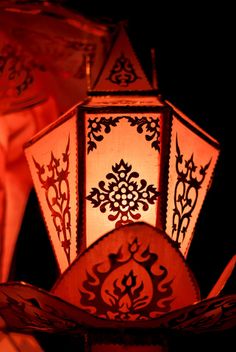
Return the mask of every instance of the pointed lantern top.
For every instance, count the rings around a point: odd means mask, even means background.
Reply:
[[[133,94],[138,93],[138,94],[155,92],[153,88],[149,82],[142,68],[131,44],[123,24],[120,24],[117,35],[114,42],[107,59],[92,89],[89,93],[90,95],[117,94],[123,93],[126,94]]]

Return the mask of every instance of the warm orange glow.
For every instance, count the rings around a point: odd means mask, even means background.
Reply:
[[[127,35],[124,29],[122,27],[119,32],[119,35],[115,42],[113,46],[105,67],[102,72],[98,80],[95,84],[93,88],[94,91],[104,91],[102,92],[118,91],[120,92],[129,90],[132,91],[138,91],[151,90],[152,87],[148,81],[144,72],[140,64],[130,43]]]
[[[162,125],[163,113],[144,114],[109,114],[87,113],[85,117],[86,125],[85,130],[87,150],[85,154],[86,164],[86,194],[87,198],[86,205],[86,235],[87,247],[106,232],[111,231],[114,227],[141,219],[155,226],[157,214],[157,203],[160,179],[160,153],[154,148],[152,148],[152,142],[159,142],[158,149],[162,148],[157,132],[162,134],[163,124]],[[143,130],[150,128],[151,132],[146,134],[140,134],[136,132],[139,125],[142,126]],[[150,143],[147,143],[146,136],[152,137]],[[109,133],[104,132],[107,125],[110,129]],[[103,139],[97,142],[97,138]],[[100,182],[104,182],[103,188]]]
[[[24,11],[20,4],[13,8],[0,8],[0,81],[0,149],[0,282],[0,350],[8,352],[43,352],[31,333],[40,332],[78,335],[84,350],[92,352],[165,352],[167,348],[163,333],[189,333],[216,332],[236,326],[236,294],[224,296],[220,294],[235,267],[236,255],[228,264],[207,298],[202,299],[197,281],[186,261],[199,214],[210,186],[219,154],[219,143],[171,103],[163,99],[157,90],[158,85],[154,76],[153,87],[138,60],[124,28],[121,25],[104,65],[107,46],[111,40],[108,28],[44,1],[39,4],[29,4],[29,11]],[[52,247],[61,272],[52,289],[48,291],[25,282],[6,282],[11,268],[11,262],[31,186],[35,188]],[[119,335],[124,337],[120,342]]]
[[[165,231],[176,243],[182,253],[186,256],[192,240],[195,226],[214,171],[219,152],[218,142],[214,140],[170,103],[161,101],[154,90],[150,92],[150,85],[135,55],[125,31],[121,29],[105,65],[98,78],[90,97],[76,106],[72,115],[70,111],[60,118],[57,123],[50,126],[38,137],[34,138],[27,146],[26,152],[34,182],[60,268],[63,272],[71,261],[81,252],[104,234],[119,226],[138,221],[144,221]],[[40,180],[38,172],[39,168],[50,163],[51,155],[58,159],[63,157],[67,144],[66,138],[70,133],[74,136],[70,141],[70,146],[67,152],[69,160],[68,171],[72,181],[68,183],[69,205],[67,216],[73,219],[72,234],[65,250],[65,244],[61,237],[61,230],[55,222],[57,218],[52,213],[47,204],[45,189]],[[120,59],[124,45],[129,59],[129,65]],[[67,221],[65,217],[60,225],[66,226]],[[109,90],[109,95],[105,95],[105,90]],[[69,261],[67,257],[69,252],[71,257]]]

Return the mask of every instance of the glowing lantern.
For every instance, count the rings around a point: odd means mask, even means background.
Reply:
[[[198,285],[184,258],[188,252],[197,218],[211,181],[219,152],[218,143],[170,103],[161,99],[146,77],[138,61],[125,32],[121,29],[103,69],[89,94],[89,99],[75,106],[58,120],[35,136],[24,148],[48,231],[62,273],[50,293],[25,283],[10,283],[0,284],[0,314],[4,320],[7,328],[25,333],[39,332],[77,334],[83,339],[83,350],[94,352],[120,352],[126,350],[130,352],[155,352],[167,350],[166,342],[170,331],[178,331],[199,333],[227,329],[236,326],[236,295],[218,296],[235,265],[235,256],[207,298],[201,301]]]
[[[118,352],[126,350],[130,352],[166,352],[169,331],[177,331],[198,333],[223,330],[236,326],[236,295],[218,296],[235,266],[234,256],[207,298],[201,300],[198,286],[193,274],[185,261],[199,213],[211,181],[219,152],[218,143],[170,103],[159,98],[147,79],[136,57],[125,32],[122,27],[113,46],[107,62],[90,92],[90,97],[77,105],[55,122],[35,136],[24,148],[49,234],[62,273],[50,293],[26,283],[10,283],[0,284],[0,313],[8,328],[25,333],[38,332],[76,334],[83,340],[83,350],[94,352]]]
[[[194,228],[211,180],[219,152],[218,143],[170,103],[161,100],[147,79],[130,43],[125,30],[121,28],[108,57],[107,61],[89,93],[89,99],[77,105],[54,123],[33,138],[26,146],[25,150],[35,187],[59,265],[62,273],[77,255],[101,236],[114,228],[137,221],[143,221],[164,230],[176,243],[186,257],[193,236]]]

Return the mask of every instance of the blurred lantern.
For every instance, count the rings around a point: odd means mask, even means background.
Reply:
[[[230,264],[206,299],[201,300],[198,285],[185,260],[193,235],[195,225],[212,178],[219,151],[219,144],[170,103],[161,99],[146,77],[131,46],[125,30],[121,28],[106,63],[93,87],[89,92],[89,98],[73,107],[59,119],[34,137],[24,148],[46,225],[62,273],[50,293],[26,283],[6,283],[0,285],[0,313],[6,324],[6,328],[26,333],[41,331],[56,333],[76,334],[82,338],[83,350],[94,352],[144,351],[148,352],[167,351],[169,332],[174,331],[197,333],[227,329],[236,325],[236,295],[218,296],[234,266],[235,260]]]
[[[90,20],[83,16],[60,6],[57,2],[51,3],[44,1],[19,1],[8,0],[0,2],[0,142],[0,273],[0,281],[7,281],[15,246],[20,229],[29,193],[33,186],[31,177],[23,151],[23,144],[44,127],[55,120],[70,107],[74,105],[77,101],[85,98],[87,93],[85,62],[86,55],[90,57],[92,78],[97,76],[103,62],[106,49],[111,37],[110,28],[94,20]]]
[[[105,64],[93,87],[89,92],[89,99],[77,105],[54,123],[34,137],[26,146],[26,154],[35,187],[49,233],[61,271],[63,272],[75,257],[102,235],[116,227],[137,221],[143,221],[164,230],[175,242],[180,251],[186,256],[193,236],[194,228],[211,180],[219,152],[219,144],[171,104],[161,100],[156,91],[148,81],[130,43],[124,28],[121,28]]]
[[[37,104],[51,96],[55,99],[59,114],[63,113],[80,99],[85,99],[87,89],[85,75],[85,57],[90,56],[92,78],[97,76],[103,62],[105,53],[111,37],[109,27],[97,21],[88,19],[84,16],[63,7],[56,1],[52,3],[45,1],[29,1],[3,0],[0,4],[0,78],[1,82],[0,93],[0,113],[6,113],[16,111]]]

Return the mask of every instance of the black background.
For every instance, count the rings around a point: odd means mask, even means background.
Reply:
[[[87,1],[65,1],[64,5],[97,20],[109,23],[127,19],[129,36],[148,75],[150,64],[150,48],[155,47],[159,87],[161,93],[189,117],[220,142],[221,152],[216,168],[212,186],[206,198],[196,227],[195,234],[188,256],[187,261],[196,277],[203,297],[208,293],[229,260],[236,252],[234,217],[235,206],[234,202],[235,192],[233,172],[234,152],[233,126],[234,118],[233,102],[230,98],[230,92],[235,91],[235,87],[231,83],[234,71],[232,62],[233,44],[233,31],[231,19],[232,9],[228,8],[227,3],[207,7],[199,2],[188,2],[188,5],[179,3],[174,5],[167,1],[163,3],[146,0],[138,3],[129,1]],[[12,278],[29,282],[49,290],[57,275],[57,269],[50,250],[45,229],[41,217],[34,192],[32,191],[23,222],[17,252],[12,268]],[[232,351],[231,346],[236,329],[230,331],[198,337],[173,338],[171,351],[189,351],[213,349]],[[46,351],[56,350],[61,351],[69,351],[69,345],[73,343],[66,338],[40,336],[39,339]],[[232,280],[225,293],[236,292],[236,282]],[[32,240],[32,232],[39,234]]]

